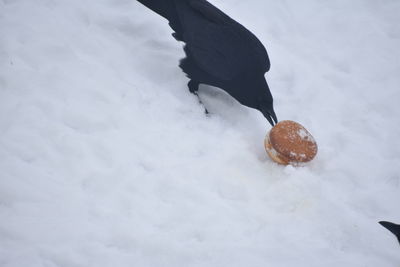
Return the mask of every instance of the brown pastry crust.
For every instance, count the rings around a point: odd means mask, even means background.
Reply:
[[[281,164],[298,163],[311,161],[316,156],[318,148],[314,138],[302,125],[293,121],[286,120],[280,122],[273,127],[265,139],[265,147],[267,152],[274,161]]]
[[[288,159],[277,153],[277,152],[272,146],[270,142],[269,135],[270,134],[268,134],[265,139],[264,143],[266,151],[272,160],[278,163],[283,165],[287,165],[290,163],[289,159]]]

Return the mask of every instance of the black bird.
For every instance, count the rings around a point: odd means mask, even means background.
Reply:
[[[384,227],[394,234],[397,238],[400,245],[400,225],[385,221],[380,221],[379,223]]]
[[[266,49],[253,33],[205,0],[137,0],[141,3],[168,20],[170,27],[174,30],[173,36],[176,40],[186,42],[184,49],[186,57],[180,61],[180,67],[190,80],[188,86],[191,93],[197,95],[199,84],[205,84],[221,88],[244,105],[261,111],[272,126],[278,121],[273,108],[273,99],[264,75],[270,68],[270,61]]]

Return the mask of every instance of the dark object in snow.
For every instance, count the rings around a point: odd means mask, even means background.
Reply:
[[[380,221],[379,223],[384,227],[394,234],[397,238],[400,245],[400,225],[395,224],[390,222],[384,221]]]
[[[270,68],[270,62],[266,49],[258,39],[250,31],[205,0],[137,0],[141,3],[154,11],[168,20],[170,26],[174,31],[173,36],[176,40],[186,42],[184,49],[187,56],[181,60],[180,66],[190,79],[188,86],[190,92],[197,95],[198,88],[200,83],[218,87],[222,89],[244,105],[261,111],[272,126],[278,121],[273,108],[273,99],[264,76]]]

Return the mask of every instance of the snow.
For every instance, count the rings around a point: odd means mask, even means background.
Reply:
[[[380,219],[400,223],[400,123],[399,92],[400,50],[400,2],[364,0],[246,1],[212,1],[255,33],[266,46],[273,64],[267,78],[275,100],[275,107],[279,120],[290,119],[302,124],[313,134],[319,146],[318,157],[304,167],[282,166],[273,163],[264,152],[263,140],[270,127],[260,112],[242,106],[217,88],[201,87],[201,96],[212,116],[206,117],[196,98],[186,89],[187,79],[176,65],[183,55],[182,46],[173,39],[167,22],[135,1],[119,0],[36,0],[2,0],[0,6],[0,152],[0,267],[75,266],[253,266],[399,266],[400,249],[393,235],[377,223]]]
[[[307,140],[305,141],[309,140],[309,142],[316,143],[314,138],[313,138],[311,134],[304,129],[300,129],[297,131],[298,137],[299,135],[302,140]]]

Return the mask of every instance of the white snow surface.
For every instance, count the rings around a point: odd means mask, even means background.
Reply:
[[[201,96],[212,115],[206,118],[203,108],[187,90],[187,79],[177,65],[183,55],[182,44],[175,41],[165,20],[133,0],[1,0],[0,8],[0,267],[200,266],[204,267],[313,266],[400,266],[400,249],[394,236],[378,224],[379,219],[400,223],[400,0],[343,0],[325,1],[219,0],[211,1],[256,34],[267,47],[273,67],[266,76],[274,97],[278,118],[294,120],[305,126],[318,141],[319,153],[314,161],[302,167],[283,167],[272,162],[264,152],[263,139],[270,127],[260,112],[243,106],[216,88],[201,86]]]

